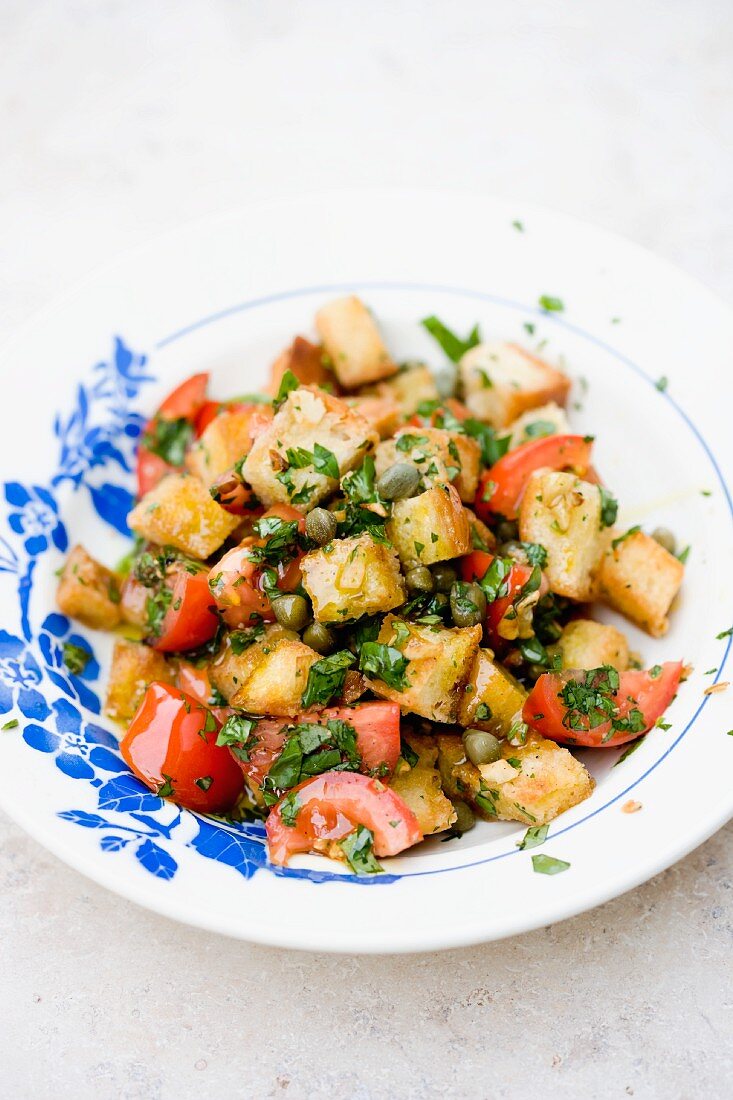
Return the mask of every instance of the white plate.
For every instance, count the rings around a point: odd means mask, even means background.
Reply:
[[[2,456],[6,503],[0,546],[0,584],[4,629],[0,634],[0,708],[20,723],[0,733],[0,804],[45,846],[88,876],[138,903],[182,921],[263,943],[322,950],[387,952],[449,947],[506,936],[570,916],[642,882],[699,844],[733,814],[731,694],[702,695],[705,687],[724,678],[731,637],[715,638],[733,624],[730,572],[732,557],[730,349],[733,345],[733,314],[701,286],[638,248],[573,220],[533,208],[464,195],[374,191],[331,194],[268,204],[195,225],[122,259],[25,329],[5,352]],[[97,703],[109,654],[109,638],[70,626],[54,613],[54,580],[68,536],[113,563],[126,545],[118,531],[132,479],[129,467],[140,422],[167,390],[193,370],[210,369],[217,396],[257,388],[274,356],[295,332],[309,332],[317,305],[348,290],[358,293],[374,308],[396,357],[423,357],[438,366],[442,356],[417,323],[434,312],[460,332],[479,322],[485,336],[538,342],[577,379],[570,416],[579,429],[597,434],[596,463],[621,500],[621,524],[667,525],[692,547],[684,589],[667,638],[656,642],[623,625],[647,664],[680,656],[696,667],[669,712],[670,730],[657,729],[617,767],[618,750],[584,755],[598,782],[593,796],[554,822],[543,852],[571,862],[570,871],[553,877],[533,873],[530,853],[517,850],[523,826],[482,824],[460,840],[434,841],[390,862],[388,875],[358,881],[318,857],[302,857],[284,874],[267,866],[259,825],[232,830],[204,821],[147,793],[127,774]],[[59,648],[69,631],[86,636],[98,658],[81,681],[64,673]],[[537,305],[543,293],[562,298],[566,311],[547,315]],[[644,805],[636,814],[620,812],[630,796]]]

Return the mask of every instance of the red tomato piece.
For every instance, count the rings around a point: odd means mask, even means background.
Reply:
[[[681,662],[667,662],[648,671],[632,670],[619,674],[617,690],[609,692],[603,675],[594,678],[593,673],[571,670],[543,674],[537,680],[524,705],[523,720],[543,736],[562,744],[599,748],[614,747],[635,739],[651,729],[672,701],[678,689],[683,666]],[[575,706],[571,711],[561,695],[565,686],[573,680],[588,690],[581,693],[589,699],[590,715],[583,714],[583,707]],[[616,707],[607,720],[591,725],[603,717],[603,708],[596,708],[592,701],[593,683],[600,683],[600,693]],[[614,730],[612,721],[629,721],[633,728]],[[592,670],[601,673],[605,670]]]
[[[221,813],[232,807],[243,789],[243,777],[227,749],[216,745],[219,724],[210,712],[191,697],[169,684],[154,681],[149,687],[120,744],[122,755],[136,776],[152,790],[190,809],[206,813]]]
[[[367,772],[378,771],[383,765],[387,766],[389,774],[393,773],[400,755],[400,709],[398,704],[384,701],[370,701],[351,707],[328,708],[316,717],[316,721],[325,722],[331,719],[339,719],[353,726],[356,732],[357,748],[362,760],[362,769]],[[301,721],[311,720],[310,713],[300,717]]]
[[[186,419],[193,422],[197,414],[206,401],[206,394],[209,378],[207,371],[190,377],[173,390],[165,399],[159,407],[157,415],[169,419]]]
[[[355,772],[328,772],[300,784],[287,795],[288,820],[295,820],[293,825],[287,824],[282,815],[283,799],[270,812],[266,824],[270,860],[281,866],[295,853],[314,851],[346,836],[358,825],[366,826],[373,833],[375,854],[380,857],[395,855],[420,841],[423,836],[415,815],[395,792],[380,781]]]
[[[170,473],[175,473],[177,468],[169,464],[159,456],[150,451],[140,443],[137,454],[137,477],[138,497],[140,498],[156,486],[163,477]]]
[[[163,620],[160,634],[152,643],[153,648],[166,652],[193,649],[207,642],[216,632],[219,620],[216,614],[214,601],[209,588],[207,571],[203,570],[193,573],[182,563],[176,563],[166,579],[166,585],[172,589],[172,599]]]
[[[176,682],[179,689],[184,693],[211,711],[222,726],[229,716],[234,713],[234,709],[226,706],[212,706],[210,701],[212,697],[213,691],[208,672],[207,666],[198,667],[182,660],[178,665],[176,675]]]
[[[488,604],[485,626],[491,645],[496,649],[506,642],[500,631],[501,622],[531,577],[533,567],[514,561],[505,577],[500,590],[503,594],[498,596],[494,601]],[[483,551],[475,550],[461,559],[461,574],[465,581],[481,580],[494,559],[494,555]],[[547,586],[544,578],[539,590],[541,595]]]
[[[535,470],[546,467],[554,470],[573,469],[582,477],[590,465],[592,442],[588,437],[564,434],[545,437],[527,442],[511,450],[481,476],[474,506],[477,513],[483,520],[490,520],[493,514],[500,514],[509,519],[516,519],[521,498],[528,479]]]

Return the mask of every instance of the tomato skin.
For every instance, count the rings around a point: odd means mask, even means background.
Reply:
[[[500,633],[500,624],[514,601],[531,577],[533,567],[514,561],[504,581],[507,588],[507,594],[499,597],[488,605],[485,626],[492,647],[496,649],[507,643]],[[484,551],[475,550],[461,559],[461,574],[464,581],[482,580],[495,555]],[[546,584],[543,577],[543,583],[546,590]]]
[[[176,684],[180,691],[211,711],[221,725],[234,713],[234,709],[226,706],[212,706],[210,702],[212,695],[212,689],[207,666],[198,667],[182,660],[178,665],[176,675]]]
[[[215,604],[208,585],[208,575],[205,570],[192,574],[184,566],[180,566],[167,578],[166,583],[172,587],[172,600],[163,620],[160,635],[151,643],[154,649],[165,652],[171,652],[196,648],[212,638],[218,627],[218,618],[215,612]]]
[[[524,704],[523,720],[541,735],[562,744],[599,748],[612,748],[636,739],[650,730],[669,705],[677,692],[683,667],[682,662],[665,662],[658,676],[652,677],[649,671],[631,670],[620,674],[619,688],[616,694],[618,718],[626,718],[632,708],[640,709],[644,720],[644,729],[638,732],[618,731],[608,736],[612,729],[610,720],[591,729],[570,729],[562,723],[568,710],[558,694],[570,679],[585,679],[585,671],[569,670],[543,674],[538,679]]]
[[[120,744],[122,755],[134,774],[156,794],[169,780],[174,792],[169,797],[184,807],[204,813],[221,813],[232,806],[243,789],[243,777],[226,748],[215,746],[219,725],[197,701],[171,685],[156,681],[151,683]],[[203,790],[195,781],[206,777],[212,780],[207,790]],[[214,725],[216,729],[205,731],[206,722]]]
[[[374,852],[379,857],[395,855],[424,838],[415,815],[395,792],[378,780],[353,772],[328,772],[306,781],[295,788],[300,804],[295,826],[287,826],[281,816],[281,802],[274,806],[265,823],[270,860],[277,865],[285,865],[292,854],[317,850],[317,842],[339,840],[346,836],[360,823],[370,829],[374,837]]]
[[[208,373],[201,373],[192,376],[182,383],[168,395],[159,408],[155,416],[146,424],[143,436],[153,429],[156,419],[186,419],[195,424],[197,414],[206,401],[206,393],[209,377]],[[171,465],[158,455],[152,452],[141,442],[138,447],[137,458],[137,475],[138,499],[154,488],[165,475],[176,472],[179,468]]]
[[[156,486],[162,478],[168,474],[177,472],[177,468],[169,464],[159,456],[150,451],[140,443],[137,454],[137,483],[138,499],[142,497]]]
[[[482,519],[490,521],[493,515],[499,514],[509,519],[517,519],[521,497],[528,479],[535,470],[546,467],[555,470],[573,468],[580,476],[584,475],[590,464],[592,442],[584,436],[564,434],[545,437],[527,442],[509,451],[481,476],[474,506],[475,511]]]

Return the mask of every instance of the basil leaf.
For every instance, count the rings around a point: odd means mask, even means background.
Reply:
[[[549,828],[549,824],[542,825],[529,827],[526,832],[524,838],[516,845],[520,850],[524,850],[544,844]]]
[[[309,670],[307,684],[302,696],[302,704],[305,709],[317,705],[327,705],[330,700],[341,691],[347,670],[355,663],[356,659],[354,655],[347,650],[343,650],[314,663]]]
[[[426,330],[437,342],[450,360],[457,363],[467,351],[481,343],[479,328],[476,324],[465,340],[460,338],[436,317],[432,315],[420,321],[422,325]]]
[[[532,860],[533,870],[537,873],[548,875],[553,875],[561,873],[567,870],[571,866],[569,862],[557,859],[548,855],[540,854],[532,855]]]
[[[358,825],[355,830],[339,842],[347,863],[356,874],[370,874],[379,873],[384,870],[373,854],[373,833],[363,825]]]
[[[359,666],[361,671],[373,676],[380,680],[393,689],[399,691],[405,690],[409,686],[405,673],[409,661],[401,654],[400,650],[386,644],[377,642],[365,642],[361,649]]]

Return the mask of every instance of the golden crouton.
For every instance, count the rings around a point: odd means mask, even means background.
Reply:
[[[403,603],[406,598],[406,590],[397,556],[392,547],[376,541],[366,532],[357,537],[334,540],[325,546],[310,552],[301,559],[302,583],[313,603],[314,618],[320,622],[339,622],[356,619],[363,615],[389,611]]]
[[[368,679],[371,690],[379,696],[397,702],[404,711],[415,713],[438,722],[455,723],[474,657],[480,643],[482,631],[480,626],[465,628],[445,628],[440,626],[420,624],[399,619],[393,615],[386,615],[377,638],[378,642],[397,648],[408,661],[404,674],[406,685],[404,689],[398,690],[377,679]]]
[[[492,651],[481,648],[476,655],[460,705],[458,721],[461,726],[477,728],[490,732],[501,738],[508,735],[514,721],[521,718],[522,708],[528,692],[504,667],[494,661]]]
[[[669,623],[667,616],[673,600],[680,588],[684,572],[683,564],[650,536],[640,531],[617,539],[609,544],[603,557],[598,577],[598,594],[603,601],[626,616],[655,638],[666,633]]]
[[[275,417],[270,428],[256,439],[243,467],[243,475],[261,501],[268,506],[278,503],[290,504],[306,513],[337,487],[340,476],[361,464],[365,455],[378,443],[379,435],[356,410],[351,408],[342,400],[314,387],[302,387],[290,392]]]
[[[382,439],[386,439],[392,435],[402,421],[402,416],[400,408],[397,403],[387,397],[362,395],[346,398],[346,402],[350,408],[354,408],[378,434]]]
[[[120,588],[119,581],[115,574],[89,555],[83,546],[77,544],[71,551],[64,565],[57,589],[57,605],[62,612],[92,628],[110,630],[120,622]]]
[[[489,528],[471,509],[467,508],[465,510],[468,519],[471,543],[471,548],[487,551],[492,551],[496,547],[497,541],[495,534]]]
[[[414,414],[422,402],[438,400],[439,396],[432,371],[423,364],[401,369],[389,379],[378,383],[366,391],[396,401],[405,419]]]
[[[595,574],[600,564],[604,545],[604,536],[601,524],[601,494],[598,486],[585,481],[570,473],[538,470],[529,478],[520,507],[519,524],[520,536],[523,541],[542,544],[547,552],[546,576],[552,592],[581,602],[590,599],[593,591]]]
[[[332,362],[338,380],[348,390],[391,376],[397,369],[385,346],[371,313],[359,298],[351,296],[329,302],[317,312],[315,320],[318,333]]]
[[[589,670],[609,664],[621,673],[629,668],[629,649],[627,640],[621,631],[611,625],[585,619],[577,619],[571,621],[565,626],[557,643],[561,654],[563,668]]]
[[[146,645],[117,639],[114,646],[104,708],[105,713],[114,720],[121,722],[129,722],[135,714],[149,684],[154,681],[171,683],[175,680],[173,670],[162,654]]]
[[[253,413],[249,410],[223,411],[208,424],[198,441],[193,444],[186,457],[186,464],[189,471],[203,481],[207,487],[218,477],[229,470],[250,451],[253,439],[252,431]],[[271,413],[267,405],[257,409],[256,416],[259,427]]]
[[[394,775],[389,784],[413,812],[424,835],[428,835],[449,829],[456,817],[454,807],[442,790],[440,774],[437,769],[438,748],[434,737],[406,734],[403,738],[418,758],[412,767],[406,766]]]
[[[389,467],[397,462],[410,462],[415,464],[420,472],[425,487],[445,483],[452,483],[463,501],[473,501],[477,491],[481,452],[478,441],[461,433],[433,428],[408,428],[398,433],[395,438],[386,440],[378,445],[375,456],[375,467],[378,478]]]
[[[302,385],[315,385],[333,392],[338,391],[338,385],[328,357],[321,346],[313,344],[302,336],[296,336],[291,345],[282,352],[272,365],[268,390],[273,395],[277,395],[284,374],[289,370]]]
[[[465,403],[474,415],[498,428],[508,426],[527,410],[555,402],[564,406],[571,384],[570,379],[561,372],[517,345],[511,343],[496,342],[476,345],[461,358],[459,368],[463,386]]]
[[[301,699],[307,683],[309,668],[320,659],[319,655],[299,640],[296,634],[274,625],[266,628],[262,636],[251,644],[246,644],[246,632],[235,632],[228,636],[224,649],[209,668],[211,682],[224,696],[230,705],[253,714],[265,714],[277,717],[295,716],[302,708]]]
[[[165,477],[139,501],[128,517],[128,526],[145,538],[160,545],[170,545],[195,558],[206,559],[219,548],[240,522],[239,518],[225,511],[212,497],[199,479],[188,474],[172,474]]]
[[[416,562],[426,565],[454,558],[468,553],[471,548],[471,537],[468,515],[460,500],[456,490],[451,484],[440,484],[414,497],[396,501],[393,506],[391,518],[385,526],[386,533],[396,550],[403,565]]]
[[[535,439],[552,435],[569,433],[570,429],[567,417],[564,409],[554,402],[528,410],[511,423],[507,429],[510,434],[510,449]]]
[[[460,736],[440,733],[437,738],[439,749],[439,765],[444,789],[450,798],[460,798],[470,803],[479,816],[487,820],[517,821],[530,825],[549,823],[561,813],[589,797],[594,787],[594,782],[584,766],[564,747],[533,734],[529,735],[525,745],[513,746],[506,742],[502,745],[502,759],[495,764],[482,766],[480,770],[467,760]]]

